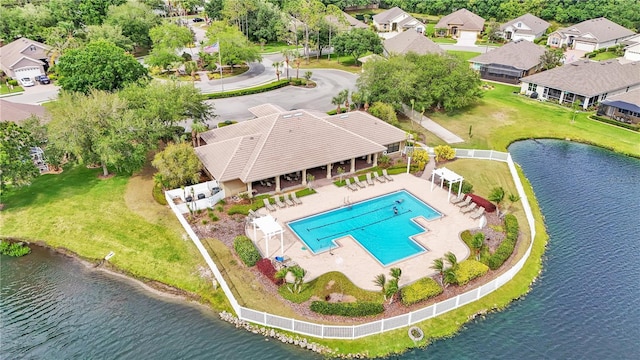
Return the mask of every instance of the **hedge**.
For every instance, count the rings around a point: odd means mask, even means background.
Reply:
[[[443,291],[442,287],[432,278],[422,278],[414,283],[406,286],[401,289],[401,300],[403,304],[408,306],[427,299],[438,295],[442,293]]]
[[[473,202],[477,204],[479,206],[483,207],[487,213],[491,213],[495,211],[496,211],[496,206],[492,203],[484,198],[474,194],[466,194],[471,197]]]
[[[231,91],[216,93],[207,94],[203,94],[204,99],[216,99],[232,97],[247,95],[255,94],[269,91],[281,88],[289,85],[289,80],[283,79],[284,80],[277,81],[267,84],[251,88],[235,90]]]
[[[311,310],[317,313],[327,315],[335,315],[353,317],[360,317],[381,314],[384,310],[383,304],[378,303],[366,302],[344,303],[331,303],[323,301],[313,301],[310,306]]]
[[[602,122],[621,127],[631,130],[636,131],[640,131],[640,126],[631,124],[624,123],[613,119],[608,118],[595,115],[593,115],[589,117],[593,120],[594,120]]]
[[[270,259],[264,258],[257,262],[257,267],[260,272],[271,281],[278,286],[282,284],[283,280],[275,277],[276,271]]]
[[[498,269],[512,254],[518,238],[519,227],[517,219],[513,214],[507,214],[504,221],[506,237],[491,256],[488,260],[488,266],[493,270]]]
[[[468,259],[459,263],[457,269],[455,270],[456,280],[456,285],[464,285],[468,283],[468,282],[485,274],[488,272],[489,268],[488,266],[478,261],[470,259]]]
[[[239,235],[234,240],[234,248],[236,252],[243,262],[249,267],[254,266],[261,258],[261,256],[251,240],[247,236]]]

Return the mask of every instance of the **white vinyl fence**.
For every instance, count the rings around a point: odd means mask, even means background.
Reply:
[[[239,318],[252,323],[285,330],[302,335],[320,338],[355,339],[399,328],[406,327],[430,318],[438,316],[484,297],[508,282],[522,269],[530,254],[535,236],[535,224],[530,205],[510,154],[488,150],[478,150],[456,149],[456,156],[462,158],[472,158],[499,161],[507,163],[521,200],[531,233],[531,242],[523,257],[510,269],[488,283],[457,296],[409,313],[359,325],[345,326],[326,325],[297,320],[247,308],[239,305],[222,275],[197,236],[171,199],[167,197],[168,202],[181,223],[213,272]],[[431,148],[426,149],[433,153]]]

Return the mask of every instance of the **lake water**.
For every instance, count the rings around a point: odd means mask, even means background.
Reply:
[[[527,296],[504,311],[470,323],[456,337],[436,342],[426,349],[414,350],[400,357],[407,359],[440,358],[463,359],[634,359],[640,356],[640,231],[640,161],[589,146],[558,141],[520,141],[509,149],[532,183],[546,219],[550,239],[544,262],[544,271]],[[217,319],[215,314],[203,308],[153,296],[130,282],[88,269],[78,263],[45,249],[35,249],[31,255],[17,259],[2,257],[0,272],[0,359],[26,358],[34,359],[98,358],[103,359],[178,358],[279,359],[316,358],[314,354],[245,332]]]

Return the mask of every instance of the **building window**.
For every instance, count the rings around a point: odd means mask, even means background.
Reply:
[[[601,95],[601,101],[606,99],[608,94],[609,93],[605,93]]]
[[[522,24],[523,23],[518,22],[520,23],[517,23],[517,27],[520,28],[521,28]]]
[[[551,44],[554,45],[558,45],[559,43],[559,39],[555,37],[554,36],[551,40]]]
[[[528,86],[528,91],[535,92],[537,91],[537,84],[531,83],[529,83]]]
[[[387,145],[387,153],[391,153],[398,152],[400,148],[400,143],[398,142],[399,143],[395,143]]]

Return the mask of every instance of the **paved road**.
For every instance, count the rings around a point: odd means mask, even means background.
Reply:
[[[476,45],[474,46],[461,46],[454,44],[438,44],[442,49],[446,50],[459,51],[474,52],[485,53],[496,48],[495,46]]]

